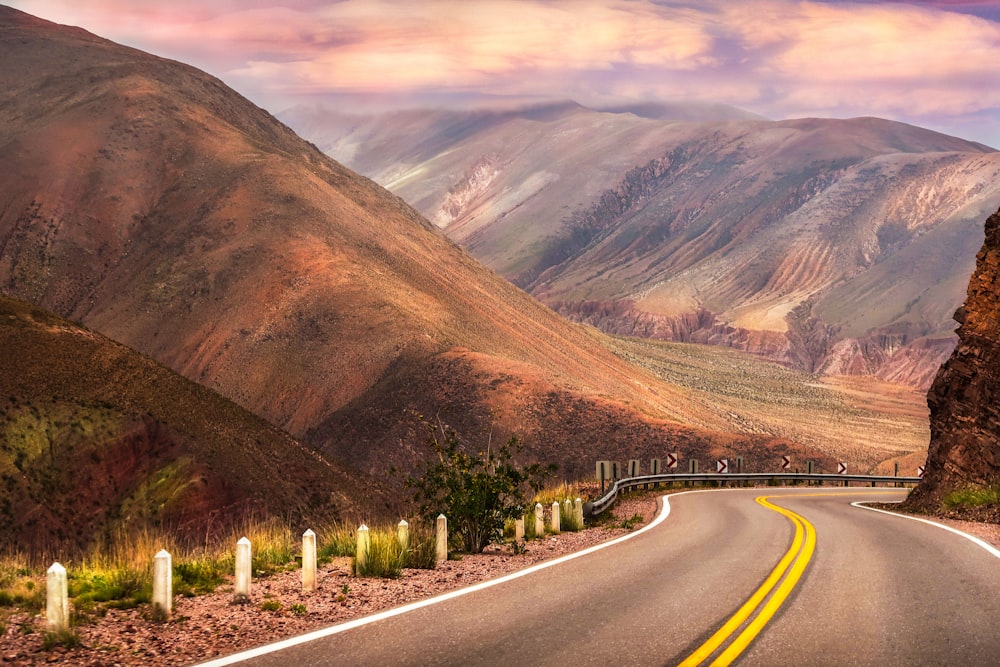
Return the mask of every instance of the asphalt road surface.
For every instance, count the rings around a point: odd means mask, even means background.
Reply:
[[[890,489],[811,488],[702,491],[669,495],[659,522],[623,541],[529,574],[400,613],[381,614],[291,640],[283,648],[267,647],[236,662],[221,659],[205,665],[239,664],[252,666],[393,665],[692,665],[963,665],[1000,666],[1000,553],[933,525],[852,506],[852,501],[898,501],[904,493]]]

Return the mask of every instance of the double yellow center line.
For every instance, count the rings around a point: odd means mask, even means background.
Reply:
[[[730,665],[749,645],[763,629],[791,593],[804,572],[815,550],[816,536],[814,527],[808,520],[794,512],[770,503],[768,496],[756,497],[756,502],[769,509],[787,517],[795,525],[795,533],[791,546],[761,586],[719,630],[681,663],[681,667],[694,667],[701,664],[713,654],[739,630],[756,611],[756,615],[711,663],[712,667]]]

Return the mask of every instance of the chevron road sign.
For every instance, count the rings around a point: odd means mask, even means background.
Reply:
[[[718,459],[717,462],[717,473],[728,473],[728,459]]]

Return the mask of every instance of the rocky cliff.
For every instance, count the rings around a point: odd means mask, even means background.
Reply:
[[[950,492],[971,487],[1000,487],[1000,210],[985,223],[985,242],[977,257],[976,269],[970,280],[965,305],[954,314],[960,325],[958,332],[959,342],[951,356],[939,371],[928,394],[931,435],[925,478],[907,501],[912,507],[931,511],[941,510],[943,501]],[[994,504],[978,507],[975,512],[995,518],[1000,516],[1000,508]]]

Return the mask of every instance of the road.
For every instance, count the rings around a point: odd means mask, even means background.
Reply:
[[[901,499],[903,492],[886,489],[812,489],[748,489],[692,492],[667,496],[664,521],[618,544],[503,583],[372,622],[333,628],[327,636],[235,663],[214,660],[211,664],[319,666],[323,665],[694,665],[698,664],[783,665],[998,665],[1000,656],[1000,557],[964,538],[931,525],[851,506],[853,501]]]

